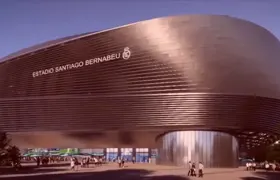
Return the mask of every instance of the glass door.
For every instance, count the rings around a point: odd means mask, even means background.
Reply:
[[[132,161],[132,150],[134,149],[130,148],[121,148],[121,158],[122,158],[126,159],[124,160],[130,162]]]
[[[150,150],[147,148],[136,148],[136,162],[141,163],[147,163],[148,161],[149,155],[148,151]]]
[[[106,151],[107,151],[106,156],[106,160],[109,162],[115,162],[117,160],[118,154],[118,148],[107,148]]]

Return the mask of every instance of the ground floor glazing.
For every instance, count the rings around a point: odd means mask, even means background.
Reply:
[[[157,149],[145,148],[104,148],[100,149],[80,149],[80,153],[88,153],[97,155],[101,155],[105,156],[107,161],[111,162],[114,161],[119,158],[123,158],[127,160],[128,161],[132,161],[133,157],[134,157],[136,162],[143,163],[148,163],[150,158],[151,160],[156,158],[158,150]]]
[[[240,164],[238,163],[239,151],[239,147],[237,139],[231,135],[223,132],[203,131],[178,131],[176,132],[169,132],[160,136],[155,140],[157,144],[157,149],[145,148],[112,148],[90,149],[79,149],[75,148],[61,149],[45,149],[45,151],[58,151],[64,153],[86,153],[97,156],[105,156],[106,160],[110,162],[117,160],[119,158],[124,158],[127,162],[132,161],[134,156],[136,162],[141,163],[152,163],[181,166],[187,165],[191,162],[197,164],[201,161],[205,167],[236,167]]]

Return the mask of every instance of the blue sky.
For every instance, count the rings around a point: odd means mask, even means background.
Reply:
[[[42,42],[70,35],[106,29],[125,24],[157,17],[184,14],[222,14],[242,18],[256,23],[268,29],[280,39],[280,0],[0,0],[0,58],[19,50]]]

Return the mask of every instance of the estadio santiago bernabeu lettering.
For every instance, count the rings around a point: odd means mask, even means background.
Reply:
[[[129,47],[125,47],[122,52],[110,54],[103,56],[91,59],[83,60],[85,61],[80,61],[63,65],[49,68],[32,72],[32,74],[33,78],[50,74],[57,73],[70,70],[72,69],[76,69],[81,68],[87,66],[93,65],[99,63],[115,60],[122,59],[126,60],[130,59],[132,53]]]

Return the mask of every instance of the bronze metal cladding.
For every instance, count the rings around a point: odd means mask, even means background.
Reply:
[[[21,52],[7,58],[0,65],[0,130],[13,134],[29,132],[60,132],[71,133],[75,131],[88,132],[114,132],[122,132],[133,133],[137,131],[155,132],[151,138],[155,142],[154,138],[166,132],[181,130],[206,130],[227,132],[239,138],[242,147],[249,148],[257,146],[263,143],[271,143],[279,137],[280,125],[280,43],[272,34],[265,29],[250,22],[226,16],[210,15],[191,15],[160,18],[141,22],[109,30],[94,33],[90,33],[61,40]],[[128,145],[139,140],[140,136],[136,135],[133,139],[127,140]],[[127,138],[126,134],[120,134],[121,139]]]

